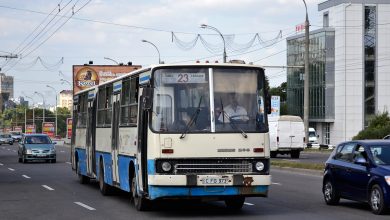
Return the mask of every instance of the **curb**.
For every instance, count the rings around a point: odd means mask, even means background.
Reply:
[[[283,167],[277,166],[271,166],[271,176],[272,174],[272,169],[276,169],[277,170],[293,172],[293,173],[306,174],[318,176],[322,177],[323,175],[323,171],[319,170],[304,169],[300,168]]]

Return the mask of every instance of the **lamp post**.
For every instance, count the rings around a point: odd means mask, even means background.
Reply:
[[[41,97],[43,100],[43,104],[44,108],[43,109],[43,122],[45,122],[45,108],[46,108],[44,95],[43,94],[36,91],[33,93],[36,94],[40,96],[41,96]]]
[[[35,128],[35,105],[34,107],[35,103],[35,102],[33,98],[26,95],[25,96],[25,97],[32,100],[33,104],[33,109],[32,107],[33,111],[33,124]]]
[[[307,9],[307,6],[305,0],[303,0],[305,7],[306,12],[305,29],[305,49],[304,60],[305,64],[304,85],[304,118],[305,136],[305,140],[307,144],[308,142],[308,137],[309,117],[309,25],[310,27]]]
[[[204,29],[207,29],[205,28],[210,29],[215,31],[221,36],[223,43],[223,61],[225,64],[227,59],[226,50],[226,46],[224,37],[220,31],[216,28],[212,26],[204,24],[203,25],[202,23],[200,27]]]
[[[53,90],[55,93],[55,101],[56,99],[55,104],[55,133],[57,137],[57,117],[58,119],[57,115],[58,117],[57,106],[58,105],[57,98],[57,92],[55,88],[49,85],[47,85],[47,87],[53,89]]]
[[[119,64],[120,63],[115,60],[108,57],[104,57],[104,59],[109,60],[116,63],[118,66]]]
[[[143,39],[142,42],[151,44],[157,51],[158,52],[159,64],[161,64],[160,53],[156,45],[149,41]]]

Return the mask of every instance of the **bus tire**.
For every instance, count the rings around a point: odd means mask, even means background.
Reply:
[[[99,188],[102,195],[107,196],[111,194],[111,186],[104,182],[104,171],[103,167],[102,162],[100,162],[99,179]]]
[[[78,160],[76,160],[76,171],[78,178],[78,179],[81,184],[85,184],[89,183],[89,179],[90,180],[87,176],[82,175],[78,164]],[[53,162],[55,163],[56,161],[54,160]]]
[[[234,197],[226,199],[225,200],[226,207],[231,210],[238,210],[242,209],[243,206],[245,201],[245,197],[241,196],[243,197]]]
[[[149,210],[150,207],[149,204],[150,201],[143,197],[144,196],[139,196],[136,189],[137,189],[136,184],[136,175],[134,175],[132,179],[131,190],[132,198],[133,204],[134,202],[134,207],[139,211],[145,211]]]

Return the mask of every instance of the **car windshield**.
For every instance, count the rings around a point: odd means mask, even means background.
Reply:
[[[315,132],[309,132],[308,136],[309,134],[309,137],[316,137],[316,136]]]
[[[26,138],[26,144],[50,144],[51,142],[50,138],[47,136],[29,136],[27,137]]]
[[[19,132],[11,132],[12,135],[21,135],[21,133]]]
[[[10,135],[6,134],[2,134],[1,136],[0,134],[0,138],[10,138]]]
[[[371,145],[370,150],[373,156],[374,161],[376,165],[390,165],[390,145],[385,145],[387,146],[372,146]]]

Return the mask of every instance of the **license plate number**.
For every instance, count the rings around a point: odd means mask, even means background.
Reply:
[[[45,157],[47,155],[42,154],[40,154],[36,156],[40,157]]]
[[[228,177],[203,177],[205,178],[201,178],[199,181],[201,185],[231,185],[231,181],[232,182]]]

